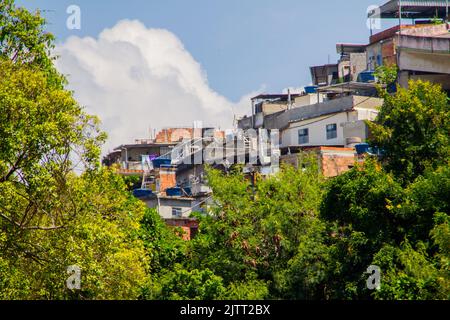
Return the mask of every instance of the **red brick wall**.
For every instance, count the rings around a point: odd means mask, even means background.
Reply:
[[[167,225],[173,227],[180,227],[183,231],[182,239],[186,241],[191,240],[195,233],[195,230],[199,229],[198,228],[198,221],[189,219],[167,219],[166,222]]]
[[[157,143],[166,143],[177,142],[182,141],[184,137],[185,138],[191,139],[193,134],[193,129],[191,128],[167,128],[169,129],[164,129],[157,134],[156,139],[155,139]]]
[[[396,57],[394,42],[393,40],[390,41],[382,44],[382,51],[383,63],[386,65],[392,65],[397,64]]]
[[[160,171],[160,191],[163,192],[168,188],[175,187],[176,185],[176,173],[175,169],[171,168],[161,168]]]
[[[190,139],[194,137],[197,138],[203,137],[202,136],[203,129],[199,128],[200,129],[188,128],[170,128],[161,130],[156,136],[155,142],[160,143],[164,143],[179,142],[186,138]],[[214,130],[214,137],[219,138],[224,138],[226,132],[218,130]]]
[[[322,163],[322,172],[325,177],[333,177],[341,174],[347,171],[355,165],[356,160],[355,156],[348,155],[342,156],[344,155],[334,155],[322,154],[321,165]]]

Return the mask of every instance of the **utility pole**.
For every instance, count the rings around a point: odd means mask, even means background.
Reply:
[[[399,31],[397,47],[397,64],[399,67],[400,69],[400,51],[401,43],[402,25],[402,4],[401,0],[398,0],[399,6]]]
[[[445,19],[447,26],[448,29],[449,15],[449,0],[446,0],[446,17]]]

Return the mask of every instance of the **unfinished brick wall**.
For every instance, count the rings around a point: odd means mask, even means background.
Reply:
[[[386,65],[393,65],[397,63],[397,59],[394,41],[392,40],[382,44],[382,51],[383,63]]]
[[[193,128],[168,128],[162,130],[156,135],[155,142],[158,143],[166,143],[179,142],[186,138],[188,139],[197,138],[201,138],[204,133],[204,129],[200,128],[195,129]],[[214,130],[213,136],[217,138],[225,138],[225,132],[220,130]],[[211,134],[208,132],[208,136]]]
[[[304,148],[303,151],[309,153],[315,154],[317,156],[322,174],[326,177],[333,177],[341,174],[347,171],[354,166],[357,159],[355,155],[355,151],[353,148],[335,147],[311,147],[309,148]],[[298,169],[299,163],[299,154],[291,154],[289,155],[283,155],[281,158],[281,163],[289,164],[293,166]]]
[[[164,143],[179,142],[183,140],[185,138],[191,139],[193,135],[193,128],[168,128],[160,131],[157,135],[155,141],[158,143]]]
[[[355,165],[356,158],[352,155],[344,155],[322,154],[321,157],[322,170],[322,174],[326,177],[332,177],[337,176],[349,170]]]
[[[176,169],[174,168],[161,168],[160,171],[160,191],[163,192],[168,188],[175,187],[176,185]]]
[[[197,233],[198,227],[198,221],[190,219],[167,219],[166,222],[167,225],[173,227],[179,227],[181,228],[183,232],[182,236],[183,240],[188,241],[192,239],[195,235]]]
[[[286,164],[293,166],[293,167],[298,169],[299,155],[297,154],[288,154],[290,155],[285,155],[281,156],[280,162]]]

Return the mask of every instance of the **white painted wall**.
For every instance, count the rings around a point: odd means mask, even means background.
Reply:
[[[192,212],[191,208],[199,203],[195,200],[189,200],[181,198],[182,199],[176,199],[160,198],[159,201],[160,201],[159,210],[159,214],[162,218],[167,219],[176,218],[172,214],[172,208],[174,207],[182,209],[182,217],[187,219]],[[195,206],[194,211],[199,210],[199,208]]]
[[[345,138],[349,138],[344,136],[343,124],[360,120],[372,120],[376,117],[377,111],[372,109],[356,109],[358,110],[347,112],[342,112],[337,114],[329,115],[297,122],[291,123],[289,127],[281,132],[282,143],[282,147],[295,146],[346,146]],[[299,145],[298,140],[298,133],[299,129],[304,129],[309,128],[309,143]],[[327,139],[326,126],[333,123],[337,123],[337,138],[333,139]]]

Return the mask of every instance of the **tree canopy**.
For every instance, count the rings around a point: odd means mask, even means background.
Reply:
[[[205,213],[194,213],[199,222],[198,235],[190,241],[183,241],[178,230],[167,226],[157,212],[132,196],[130,186],[136,181],[118,176],[113,170],[99,166],[100,147],[106,137],[100,129],[99,119],[86,113],[65,87],[65,78],[54,69],[51,54],[53,36],[44,32],[45,21],[39,15],[14,6],[13,0],[3,0],[0,4],[0,299],[450,299],[450,217],[449,102],[439,86],[420,81],[410,82],[408,89],[398,88],[395,94],[384,93],[384,103],[375,122],[370,125],[372,132],[371,144],[383,150],[381,158],[366,157],[363,162],[340,176],[328,179],[321,176],[315,154],[303,153],[299,155],[299,169],[284,164],[279,173],[266,178],[258,177],[254,185],[237,165],[229,173],[209,168],[206,176],[213,191],[213,203]],[[381,271],[381,287],[377,291],[366,287],[367,267],[377,265]],[[81,287],[77,291],[66,285],[70,265],[81,269]],[[390,84],[394,78],[393,71],[380,80]]]
[[[0,299],[108,299],[115,298],[128,299],[137,298],[146,277],[147,263],[144,246],[140,236],[140,223],[146,207],[131,196],[121,178],[110,171],[99,166],[100,147],[106,136],[99,130],[99,120],[94,116],[88,115],[63,86],[63,77],[56,72],[50,54],[53,37],[43,31],[44,20],[38,15],[16,7],[10,0],[0,2]],[[81,270],[81,291],[72,291],[66,285],[67,267],[77,265]],[[82,174],[76,173],[76,169],[82,169]]]

